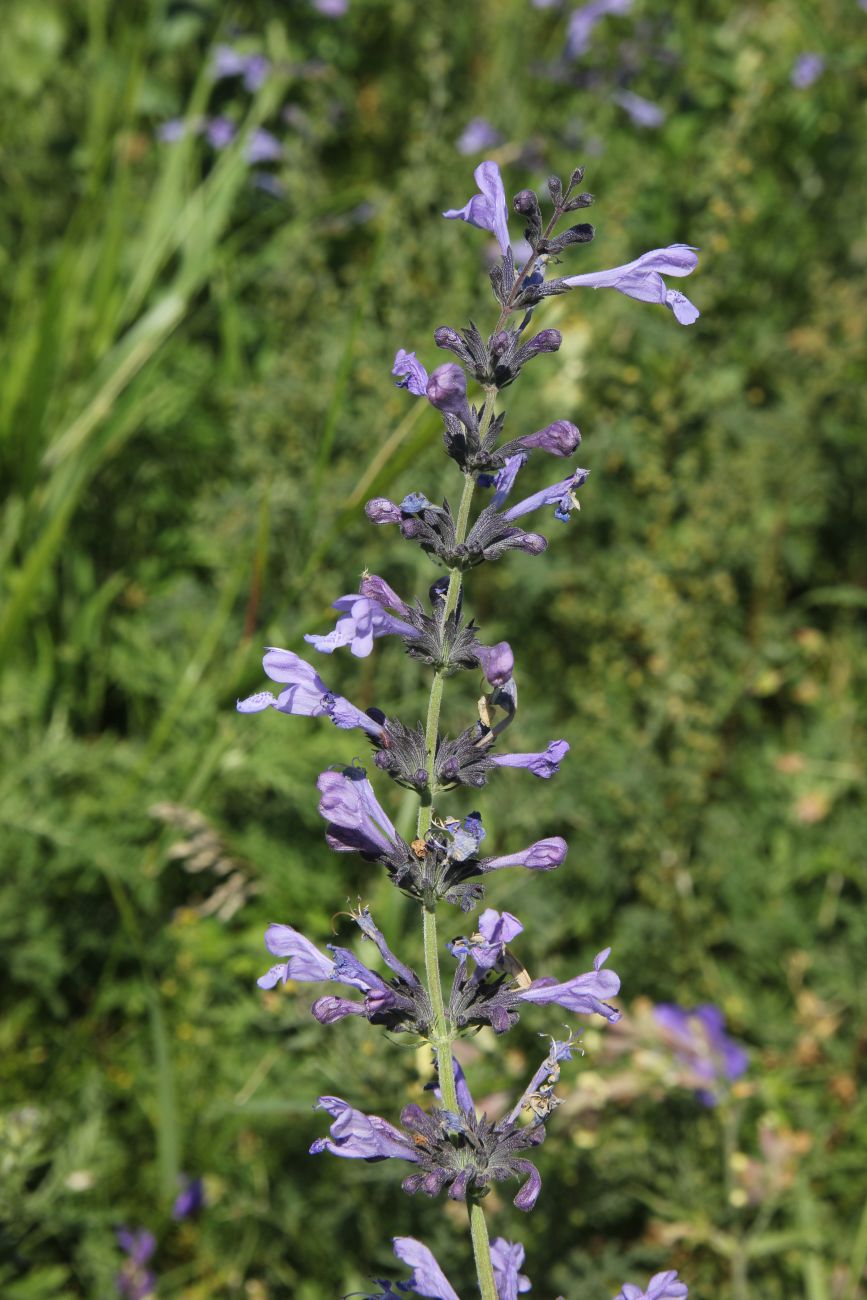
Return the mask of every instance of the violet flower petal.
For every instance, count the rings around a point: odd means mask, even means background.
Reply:
[[[394,1237],[394,1254],[412,1269],[407,1285],[420,1296],[431,1298],[431,1300],[459,1300],[458,1296],[445,1277],[430,1250],[421,1243],[410,1237]]]
[[[515,753],[491,756],[494,764],[501,767],[524,768],[528,770],[535,776],[542,779],[548,779],[558,772],[561,761],[569,751],[570,745],[564,740],[551,741],[543,753]]]
[[[426,388],[428,381],[428,372],[422,363],[418,361],[415,352],[408,352],[400,348],[396,354],[391,373],[400,377],[396,382],[397,387],[407,389],[411,394],[421,397],[426,395]]]
[[[517,1300],[518,1293],[527,1293],[531,1288],[529,1279],[520,1273],[525,1257],[524,1247],[519,1243],[512,1243],[501,1237],[491,1242],[490,1252],[497,1292],[499,1300]]]
[[[503,505],[510,493],[518,474],[528,458],[526,452],[518,452],[517,454],[507,457],[504,466],[497,473],[494,480],[495,491],[490,504],[493,508],[498,509]]]
[[[317,1139],[311,1146],[310,1151],[314,1155],[326,1151],[336,1156],[369,1160],[379,1160],[387,1158],[398,1158],[413,1162],[418,1160],[416,1152],[405,1136],[396,1128],[378,1116],[367,1116],[338,1097],[324,1096],[319,1098],[315,1108],[325,1110],[333,1119],[329,1137]]]
[[[520,446],[529,450],[539,449],[559,457],[566,457],[572,454],[581,443],[581,435],[577,427],[569,421],[559,420],[534,433],[516,439]]]
[[[549,505],[556,505],[555,517],[563,521],[567,520],[573,508],[577,507],[577,499],[575,493],[586,481],[589,476],[589,469],[577,468],[568,478],[561,480],[547,488],[543,489],[504,511],[502,516],[505,521],[512,522],[531,512]]]
[[[565,278],[562,282],[567,287],[611,287],[640,301],[653,302],[668,306],[680,324],[692,324],[701,313],[681,292],[666,289],[662,275],[685,276],[691,274],[697,264],[697,249],[684,244],[674,244],[665,248],[651,250],[631,262],[605,271],[593,272]]]
[[[521,991],[518,995],[519,1000],[543,1005],[555,1003],[574,1013],[585,1014],[598,1014],[613,1024],[621,1018],[621,1013],[605,1003],[603,999],[615,996],[620,990],[620,980],[614,971],[600,969],[610,953],[610,948],[598,953],[594,963],[594,970],[577,976],[566,982],[552,982],[547,978],[535,981],[528,989]]]
[[[481,163],[474,171],[474,176],[480,192],[472,197],[462,209],[451,209],[442,214],[448,219],[458,219],[493,233],[497,238],[501,251],[505,255],[510,245],[508,230],[508,214],[505,192],[499,168],[495,162],[488,160]]]
[[[503,687],[512,678],[514,667],[514,655],[508,642],[502,641],[492,646],[477,646],[476,650],[485,678],[494,687]]]
[[[561,865],[565,858],[568,848],[566,841],[561,837],[550,837],[533,843],[526,849],[514,854],[485,859],[481,862],[481,868],[484,873],[509,867],[522,867],[532,870],[550,871]]]
[[[677,1272],[673,1270],[655,1274],[650,1280],[646,1292],[635,1284],[625,1283],[614,1300],[684,1300],[688,1295],[688,1289],[686,1285],[678,1280]]]

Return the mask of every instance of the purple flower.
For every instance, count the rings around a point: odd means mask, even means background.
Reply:
[[[270,63],[264,55],[254,53],[246,58],[243,73],[243,83],[246,90],[251,93],[258,91],[264,83],[270,70]]]
[[[490,684],[495,687],[502,687],[511,679],[514,668],[514,656],[508,642],[502,641],[490,647],[480,645],[476,647],[476,653],[479,659],[484,675]]]
[[[823,56],[815,52],[807,52],[802,54],[797,58],[790,75],[790,81],[793,87],[800,89],[807,89],[820,77],[825,67],[825,60]]]
[[[333,957],[328,958],[302,935],[287,925],[271,925],[266,932],[265,945],[271,953],[289,959],[274,966],[256,982],[265,990],[290,979],[302,982],[323,982],[329,980],[342,984],[364,995],[364,1002],[333,996],[320,997],[313,1005],[312,1013],[320,1023],[331,1024],[349,1015],[364,1016],[396,1030],[414,1024],[415,994],[422,988],[416,974],[401,962],[389,948],[382,933],[374,923],[367,908],[352,913],[353,918],[366,937],[372,940],[386,963],[398,978],[389,983],[357,958],[351,951],[336,945],[328,945]]]
[[[387,498],[376,498],[368,501],[365,505],[365,512],[368,518],[376,525],[399,524],[402,519],[401,509]]]
[[[474,117],[467,125],[456,142],[456,148],[460,154],[465,155],[482,152],[499,144],[502,140],[502,136],[486,119],[479,117]]]
[[[283,713],[311,717],[328,716],[335,725],[342,729],[362,728],[370,737],[377,738],[382,735],[382,725],[353,705],[344,697],[331,693],[313,667],[293,652],[273,647],[268,650],[263,659],[264,672],[274,681],[287,685],[277,698],[271,692],[262,691],[237,702],[236,707],[240,713],[255,713],[271,707]]]
[[[344,16],[348,11],[349,5],[348,0],[313,0],[313,7],[322,15],[329,18],[336,19]]]
[[[399,376],[396,382],[397,387],[406,389],[415,396],[425,396],[428,379],[428,371],[417,358],[415,352],[408,352],[400,348],[396,354],[391,374]]]
[[[336,1156],[376,1161],[393,1157],[416,1163],[419,1157],[410,1140],[398,1129],[380,1117],[365,1115],[338,1097],[324,1096],[319,1098],[315,1108],[325,1110],[333,1119],[329,1137],[317,1139],[310,1147],[310,1154],[318,1154],[327,1151]]]
[[[219,80],[241,75],[244,71],[247,57],[231,46],[222,44],[215,47],[212,74],[213,80]]]
[[[318,982],[333,979],[334,961],[323,954],[308,940],[296,930],[286,925],[271,924],[265,933],[265,946],[272,955],[288,959],[271,967],[268,972],[256,981],[261,989],[271,989],[279,982],[286,983],[290,978],[302,982]]]
[[[172,1218],[177,1221],[181,1221],[198,1213],[204,1207],[204,1189],[202,1179],[198,1178],[191,1179],[183,1173],[178,1178],[181,1190],[175,1200],[172,1210]]]
[[[528,458],[526,451],[521,451],[516,454],[507,457],[503,466],[496,474],[493,484],[495,491],[490,504],[495,509],[501,508],[510,494],[519,473]]]
[[[688,1294],[688,1289],[686,1285],[678,1280],[677,1273],[674,1269],[654,1275],[650,1280],[646,1291],[641,1290],[639,1286],[629,1283],[624,1284],[621,1290],[613,1300],[685,1300]]]
[[[208,120],[205,126],[205,135],[208,142],[213,148],[219,151],[227,147],[235,137],[236,129],[233,123],[225,117],[217,117]]]
[[[525,1257],[524,1247],[519,1243],[512,1243],[501,1237],[495,1239],[491,1244],[491,1257],[498,1296],[498,1300],[517,1300],[518,1293],[525,1293],[532,1289],[528,1278],[520,1273]]]
[[[502,962],[506,946],[524,930],[524,926],[515,916],[508,912],[499,913],[494,909],[488,908],[479,917],[478,932],[469,939],[457,939],[450,946],[452,953],[456,956],[464,958],[471,957],[480,971],[484,972],[493,968]]]
[[[412,625],[388,612],[379,602],[364,595],[348,594],[333,602],[333,607],[341,613],[333,631],[325,636],[306,634],[304,639],[321,653],[330,654],[337,649],[348,646],[355,657],[366,657],[372,652],[374,639],[386,635],[414,636],[416,632]]]
[[[585,1014],[598,1014],[613,1024],[621,1018],[621,1013],[602,1000],[616,995],[620,988],[620,979],[613,971],[601,969],[611,950],[607,947],[595,957],[593,971],[579,975],[568,981],[559,983],[548,976],[534,981],[529,988],[518,993],[518,1000],[541,1004],[555,1003],[574,1013]]]
[[[458,1296],[447,1280],[430,1250],[421,1243],[410,1237],[395,1237],[392,1242],[395,1255],[413,1270],[406,1286],[418,1295],[433,1300],[459,1300]]]
[[[457,363],[445,363],[433,371],[427,380],[426,395],[431,404],[441,411],[453,414],[462,420],[464,424],[469,425],[471,417],[467,400],[467,383],[465,373]]]
[[[569,751],[570,745],[564,740],[551,741],[543,753],[514,753],[502,755],[492,755],[492,761],[496,766],[528,769],[534,776],[547,780],[558,772],[561,761]]]
[[[703,1004],[691,1010],[672,1004],[658,1004],[654,1009],[654,1018],[667,1034],[676,1057],[708,1086],[697,1089],[697,1094],[705,1105],[712,1106],[718,1101],[720,1088],[726,1080],[732,1081],[740,1077],[748,1068],[748,1056],[745,1050],[725,1033],[723,1012],[712,1004]]]
[[[591,34],[600,19],[607,14],[624,15],[631,9],[632,0],[591,0],[591,2],[574,10],[570,18],[567,32],[566,53],[567,57],[576,58],[586,53],[589,48]]]
[[[526,849],[514,854],[484,859],[481,865],[484,872],[511,867],[523,867],[533,870],[553,870],[564,862],[568,847],[566,841],[560,837],[550,837],[533,843]]]
[[[559,457],[565,457],[571,455],[581,443],[581,437],[579,429],[569,421],[559,420],[534,433],[516,439],[516,445],[529,450],[539,449]]]
[[[180,118],[176,118],[165,121],[158,126],[156,130],[157,139],[165,143],[175,143],[181,140],[185,136],[187,129],[187,124],[185,120]]]
[[[634,124],[646,128],[658,128],[666,121],[666,113],[660,107],[651,101],[629,90],[624,90],[613,94],[612,98],[628,115]]]
[[[474,170],[474,176],[480,192],[472,197],[462,209],[451,209],[442,214],[448,219],[459,219],[494,234],[504,256],[509,248],[508,219],[505,192],[499,168],[494,161],[484,161]]]
[[[156,1249],[156,1240],[153,1234],[144,1229],[132,1230],[123,1227],[116,1230],[116,1239],[121,1249],[128,1257],[114,1280],[118,1293],[126,1300],[149,1300],[155,1293],[156,1275],[145,1267]]]
[[[503,517],[506,521],[511,522],[535,510],[551,505],[555,506],[554,517],[562,522],[568,522],[573,509],[579,508],[576,492],[586,481],[591,471],[583,468],[576,468],[570,476],[530,496],[503,512]]]
[[[666,288],[662,275],[687,276],[695,269],[698,261],[695,247],[682,244],[673,244],[665,248],[651,250],[629,263],[608,270],[567,277],[561,282],[568,287],[613,287],[620,292],[637,300],[665,305],[672,311],[679,323],[686,325],[694,323],[701,313],[681,292]]]
[[[246,141],[244,148],[244,155],[247,162],[254,165],[265,162],[276,161],[283,157],[283,146],[274,135],[263,128],[258,127],[253,129]]]
[[[317,784],[321,794],[319,812],[328,824],[326,830],[326,841],[336,852],[357,852],[375,858],[388,855],[400,842],[396,830],[377,800],[363,768],[347,767],[340,772],[326,771],[320,775]]]
[[[264,82],[270,69],[270,62],[261,54],[245,54],[228,45],[220,45],[215,48],[212,75],[215,81],[239,76],[243,77],[245,88],[252,93],[259,89]]]

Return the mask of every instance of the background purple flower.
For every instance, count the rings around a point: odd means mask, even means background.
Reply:
[[[625,1283],[615,1300],[685,1300],[688,1294],[688,1289],[686,1285],[678,1280],[677,1271],[671,1270],[654,1275],[650,1280],[646,1292],[635,1284]]]
[[[662,1003],[654,1007],[654,1018],[666,1033],[674,1054],[708,1086],[697,1087],[697,1094],[706,1106],[715,1105],[725,1084],[740,1077],[748,1067],[749,1059],[745,1049],[725,1034],[725,1024],[723,1012],[713,1004],[704,1004],[689,1010],[676,1005]]]
[[[613,93],[612,98],[628,115],[634,124],[646,128],[656,128],[662,125],[666,119],[666,113],[660,106],[645,98],[629,90],[624,90]]]
[[[482,152],[501,143],[503,136],[483,117],[474,117],[466,126],[456,142],[456,148],[460,154],[465,155]]]
[[[279,140],[270,132],[258,126],[250,134],[244,146],[244,153],[246,161],[251,164],[256,164],[280,160],[283,155],[283,147]]]
[[[568,24],[565,52],[568,58],[577,58],[586,53],[589,48],[592,31],[603,16],[610,14],[621,15],[628,13],[631,8],[632,0],[591,0],[591,2],[577,8],[573,11]]]
[[[116,1230],[116,1238],[119,1246],[127,1257],[115,1278],[116,1289],[123,1300],[149,1300],[155,1293],[156,1277],[153,1271],[146,1267],[156,1248],[156,1239],[152,1233],[144,1229],[133,1230],[123,1227]]]
[[[188,1218],[199,1212],[204,1207],[204,1186],[201,1178],[190,1178],[185,1174],[181,1173],[178,1178],[180,1189],[172,1208],[172,1218],[178,1221]]]
[[[821,75],[825,67],[825,58],[817,52],[805,52],[797,58],[790,74],[790,82],[796,89],[805,89],[810,87]]]

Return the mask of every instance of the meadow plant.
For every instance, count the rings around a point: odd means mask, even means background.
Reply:
[[[443,980],[438,922],[444,906],[470,913],[482,903],[487,874],[516,867],[542,874],[562,866],[568,847],[559,835],[542,838],[526,847],[488,855],[483,817],[477,810],[446,815],[445,795],[480,791],[498,768],[520,768],[538,779],[552,779],[569,753],[567,741],[554,738],[541,753],[511,752],[502,748],[518,707],[514,657],[507,642],[486,646],[465,611],[464,578],[470,571],[516,550],[539,557],[549,546],[545,535],[523,529],[524,517],[547,509],[564,525],[576,511],[589,470],[572,465],[548,487],[521,497],[514,488],[530,455],[539,451],[568,462],[582,442],[578,427],[563,418],[535,432],[504,439],[505,414],[496,409],[500,395],[536,357],[558,351],[562,336],[554,328],[528,333],[534,311],[544,299],[581,287],[612,288],[635,300],[667,306],[680,324],[692,324],[700,313],[683,294],[666,286],[663,276],[686,277],[697,265],[696,249],[682,243],[652,250],[617,268],[563,277],[548,274],[564,254],[593,240],[593,226],[575,223],[557,232],[563,218],[589,206],[594,198],[579,189],[584,169],[547,181],[553,211],[546,222],[536,193],[522,189],[512,201],[531,253],[516,267],[503,182],[496,162],[484,161],[475,171],[478,193],[444,215],[494,234],[501,254],[489,273],[499,315],[487,338],[476,327],[435,329],[434,343],[455,357],[429,372],[414,350],[398,349],[393,369],[398,385],[441,412],[445,452],[460,471],[462,488],[456,506],[447,498],[439,505],[417,489],[398,502],[376,497],[365,508],[373,525],[394,527],[446,571],[431,584],[426,602],[401,597],[383,578],[365,572],[358,591],[338,597],[334,629],[304,637],[316,653],[327,655],[345,649],[363,659],[379,637],[392,636],[433,673],[426,719],[413,727],[378,709],[363,710],[330,689],[313,665],[290,650],[269,648],[262,665],[280,692],[262,691],[237,703],[242,714],[267,710],[328,719],[339,729],[359,729],[371,744],[373,770],[419,796],[415,837],[407,844],[380,803],[366,769],[356,763],[326,770],[317,779],[326,841],[336,853],[355,853],[380,866],[420,913],[424,959],[423,976],[394,953],[365,905],[353,910],[352,919],[387,969],[381,975],[346,947],[316,944],[287,923],[268,926],[264,945],[277,962],[257,981],[264,990],[286,983],[338,984],[340,994],[323,993],[312,1005],[313,1016],[325,1026],[352,1016],[430,1045],[436,1072],[434,1105],[405,1105],[398,1120],[363,1113],[340,1096],[318,1098],[330,1128],[310,1150],[348,1159],[403,1162],[403,1191],[446,1196],[467,1206],[478,1284],[483,1300],[510,1300],[529,1289],[521,1244],[489,1238],[484,1199],[493,1182],[518,1180],[514,1206],[527,1213],[537,1204],[542,1180],[528,1155],[545,1139],[547,1122],[559,1104],[554,1088],[578,1041],[572,1031],[551,1045],[521,1096],[496,1119],[477,1111],[462,1067],[452,1052],[456,1040],[485,1026],[504,1036],[523,1014],[532,1014],[541,1032],[551,1029],[551,1006],[614,1023],[621,1014],[610,1002],[621,987],[604,948],[571,978],[531,977],[511,948],[525,928],[516,916],[486,907],[466,934],[448,944],[451,979]],[[370,1296],[408,1294],[454,1300],[458,1295],[424,1244],[399,1236],[393,1250],[411,1274],[397,1282],[379,1281]],[[486,684],[473,717],[455,737],[440,732],[440,713],[445,681],[456,674],[481,670]],[[652,1277],[645,1291],[626,1281],[619,1300],[682,1300],[688,1289],[671,1270]],[[490,496],[473,519],[477,490]]]

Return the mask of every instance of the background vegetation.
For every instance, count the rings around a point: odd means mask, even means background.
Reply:
[[[360,506],[373,493],[440,492],[447,474],[434,413],[390,386],[390,358],[403,345],[434,364],[433,327],[493,321],[482,234],[440,220],[440,209],[465,202],[479,153],[462,157],[455,142],[474,115],[493,123],[509,192],[585,162],[598,238],[569,261],[573,271],[609,266],[675,240],[702,246],[700,270],[685,287],[704,313],[693,329],[617,294],[578,292],[544,309],[566,338],[559,357],[536,362],[508,395],[512,436],[564,417],[579,423],[591,476],[580,515],[540,562],[520,555],[473,576],[468,594],[488,640],[510,639],[521,671],[520,748],[563,734],[574,750],[559,779],[541,786],[507,772],[486,793],[490,840],[504,851],[540,834],[566,834],[572,853],[552,878],[495,881],[489,898],[525,920],[524,964],[566,974],[610,942],[631,1016],[626,1036],[586,1033],[586,1055],[563,1073],[564,1106],[538,1159],[546,1183],[537,1213],[525,1221],[502,1195],[492,1227],[526,1242],[534,1296],[610,1297],[625,1279],[677,1266],[697,1298],[851,1300],[865,1294],[864,1142],[865,960],[864,718],[867,604],[864,158],[867,13],[855,2],[636,1],[630,14],[602,19],[584,57],[564,59],[567,12],[519,1],[355,0],[335,19],[305,1],[14,0],[5,7],[0,130],[2,605],[0,612],[0,954],[0,1293],[9,1300],[111,1296],[120,1259],[113,1230],[121,1222],[155,1231],[160,1297],[333,1298],[392,1270],[390,1235],[412,1231],[432,1245],[457,1286],[472,1291],[462,1216],[403,1196],[389,1167],[309,1159],[306,1147],[324,1129],[310,1102],[331,1089],[388,1116],[427,1080],[427,1060],[352,1023],[324,1032],[308,1016],[309,993],[260,995],[264,923],[282,919],[325,941],[358,896],[418,955],[413,911],[362,863],[329,856],[316,810],[316,773],[353,755],[353,737],[285,717],[239,718],[233,700],[260,687],[262,644],[301,648],[303,631],[328,627],[330,600],[355,586],[362,561],[406,594],[425,589],[435,572],[415,550],[366,525]],[[727,1105],[705,1110],[651,1042],[626,1050],[647,1016],[640,999],[719,1003],[752,1064]],[[367,661],[329,660],[330,685],[414,720],[423,707],[423,673],[385,645]],[[471,1044],[476,1093],[515,1094],[543,1051],[541,1014],[497,1047],[483,1034]],[[241,141],[218,153],[199,134],[162,142],[166,120],[220,114],[281,139],[282,159],[251,170]],[[273,69],[256,93],[212,77],[215,44],[266,54]],[[180,1171],[205,1177],[207,1208],[180,1225],[169,1218]],[[667,117],[657,129],[639,127],[611,96],[626,88],[658,103]],[[826,62],[812,86],[791,84],[794,61],[813,50]],[[446,693],[454,723],[471,702],[464,681]],[[406,820],[412,809],[380,781],[383,800]]]

